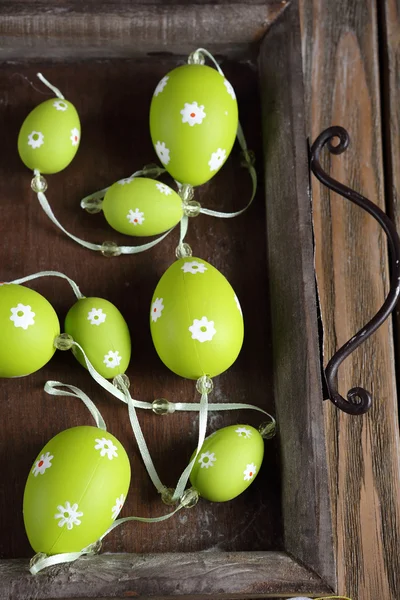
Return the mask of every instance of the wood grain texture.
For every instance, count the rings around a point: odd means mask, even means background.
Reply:
[[[365,416],[356,418],[340,413],[327,402],[325,409],[337,553],[339,592],[359,600],[397,600],[400,596],[400,463],[398,418],[391,321],[389,321],[349,359],[344,363],[339,372],[339,389],[344,396],[352,386],[361,385],[373,393],[373,409]],[[377,15],[375,2],[301,0],[301,15],[309,134],[312,140],[326,127],[335,124],[347,128],[353,141],[344,155],[326,160],[325,165],[334,177],[359,191],[384,208],[384,195],[380,114]],[[330,194],[313,179],[313,194],[317,273],[325,335],[324,345],[326,360],[378,310],[388,289],[388,273],[386,245],[378,226],[371,218],[336,195]]]
[[[37,577],[32,577],[27,568],[27,561],[13,560],[0,562],[0,598],[6,600],[40,600],[74,598],[124,597],[169,598],[174,597],[196,599],[260,598],[285,596],[289,597],[296,593],[323,595],[330,590],[321,583],[320,578],[282,552],[260,553],[226,553],[204,552],[195,554],[141,555],[103,555],[83,559],[73,564],[54,567]]]
[[[206,46],[210,51],[228,56],[249,55],[274,20],[286,6],[287,2],[251,4],[234,4],[230,6],[207,4],[159,6],[130,4],[117,2],[97,2],[95,11],[91,3],[62,2],[60,6],[49,7],[48,2],[1,2],[0,7],[0,37],[1,41],[0,60],[10,60],[31,58],[70,59],[124,57],[161,53],[186,55],[199,46]]]

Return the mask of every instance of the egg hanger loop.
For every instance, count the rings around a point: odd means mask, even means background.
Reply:
[[[391,261],[391,277],[390,290],[382,306],[372,319],[335,353],[325,369],[325,374],[329,398],[336,407],[349,414],[358,415],[366,413],[371,408],[372,398],[370,392],[361,387],[355,387],[350,389],[347,394],[347,400],[339,394],[337,384],[337,375],[338,369],[344,360],[382,325],[394,309],[399,298],[400,292],[400,241],[394,224],[380,208],[362,195],[336,180],[326,173],[320,163],[320,152],[326,146],[331,154],[339,155],[347,149],[350,140],[348,132],[342,127],[332,126],[321,133],[312,145],[310,165],[312,171],[319,181],[324,185],[360,207],[371,215],[380,225],[387,235]],[[335,146],[333,142],[336,137],[340,142]]]
[[[90,398],[79,388],[75,386],[52,380],[50,380],[45,383],[44,390],[47,394],[56,396],[71,397],[78,398],[83,402],[95,421],[97,427],[107,432],[107,428],[104,420],[99,410]],[[59,388],[67,388],[68,391]]]
[[[56,271],[43,271],[24,277],[9,282],[16,285],[25,283],[38,278],[45,277],[58,277],[66,280],[70,285],[75,295],[78,300],[86,298],[81,292],[79,286],[70,278],[64,274],[60,272]]]
[[[37,77],[56,95],[59,99],[64,100],[66,100],[64,96],[57,87],[53,86],[42,74],[43,73],[37,73]]]

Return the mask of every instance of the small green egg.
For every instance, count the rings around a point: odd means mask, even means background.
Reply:
[[[99,539],[117,517],[122,507],[129,488],[131,471],[128,456],[119,441],[108,432],[96,427],[82,426],[65,430],[51,439],[41,451],[33,464],[26,483],[23,501],[23,515],[26,532],[30,543],[35,552],[40,552],[50,555],[68,552],[78,552]]]
[[[0,284],[0,329],[1,333],[0,356],[0,377],[18,377],[28,375],[40,369],[51,359],[55,351],[54,340],[60,333],[60,327],[58,317],[50,303],[41,295],[35,291],[21,285],[11,284]]]
[[[18,151],[21,159],[28,168],[32,170],[36,169],[45,174],[51,174],[59,172],[68,166],[74,157],[78,149],[81,136],[81,128],[78,114],[74,106],[66,99],[53,98],[40,104],[30,112],[23,123],[19,133],[18,142]]]
[[[214,502],[223,502],[233,499],[246,490],[258,474],[262,463],[264,452],[264,442],[262,437],[256,429],[248,425],[233,425],[220,429],[206,439],[198,455],[190,476],[191,483],[204,498]]]
[[[105,195],[102,207],[106,220],[115,230],[128,235],[140,237],[160,234],[175,226],[183,217],[182,201],[178,194],[167,185],[153,179],[134,177],[120,180],[111,186]]]

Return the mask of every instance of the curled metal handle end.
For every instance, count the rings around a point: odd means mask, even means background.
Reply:
[[[350,415],[362,415],[369,411],[372,405],[372,396],[368,391],[361,387],[352,387],[347,394],[347,400],[336,391],[330,391],[330,399],[336,407]]]

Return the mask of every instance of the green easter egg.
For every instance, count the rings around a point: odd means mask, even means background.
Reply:
[[[78,552],[100,538],[117,517],[123,505],[130,483],[130,464],[126,452],[118,440],[108,432],[95,427],[83,426],[64,430],[50,440],[38,455],[27,478],[23,501],[23,514],[26,532],[30,543],[35,552],[42,552],[49,555],[68,552]]]
[[[77,301],[69,311],[65,320],[65,332],[71,335],[75,341],[80,344],[93,366],[103,377],[110,379],[125,372],[130,362],[131,348],[130,336],[127,324],[118,309],[107,300],[99,298],[85,298]],[[81,364],[86,367],[83,355],[80,350],[74,347],[74,355]]]
[[[220,429],[206,439],[197,457],[190,476],[191,483],[197,490],[202,497],[214,502],[223,502],[233,499],[246,490],[258,474],[262,463],[264,452],[264,442],[259,432],[254,428],[248,425],[234,425]]]
[[[115,230],[128,235],[140,237],[160,234],[175,226],[183,217],[182,201],[178,194],[171,188],[165,184],[152,179],[135,177],[120,180],[111,186],[105,195],[102,207],[106,220]]]
[[[40,104],[30,112],[23,123],[19,133],[18,142],[18,151],[21,159],[28,168],[32,170],[38,169],[41,173],[48,174],[56,173],[67,167],[74,157],[78,149],[81,135],[81,128],[78,114],[74,106],[68,100],[53,98]]]
[[[203,375],[216,376],[230,367],[237,358],[243,342],[244,330],[242,312],[235,292],[224,276],[213,266],[202,259],[190,257],[178,260],[171,265],[159,281],[153,296],[150,313],[150,325],[153,342],[159,357],[170,370],[183,377],[197,379]]]
[[[58,317],[50,303],[37,292],[21,285],[11,284],[0,284],[0,330],[1,334],[0,355],[0,377],[18,377],[28,375],[42,368],[52,357],[55,351],[54,340],[60,333],[60,327]]]
[[[177,68],[167,74],[157,85],[152,99],[150,111],[150,131],[153,144],[160,161],[176,181],[196,186],[205,183],[217,173],[229,156],[235,140],[238,126],[238,109],[235,93],[231,84],[216,69],[203,65],[186,65]]]

